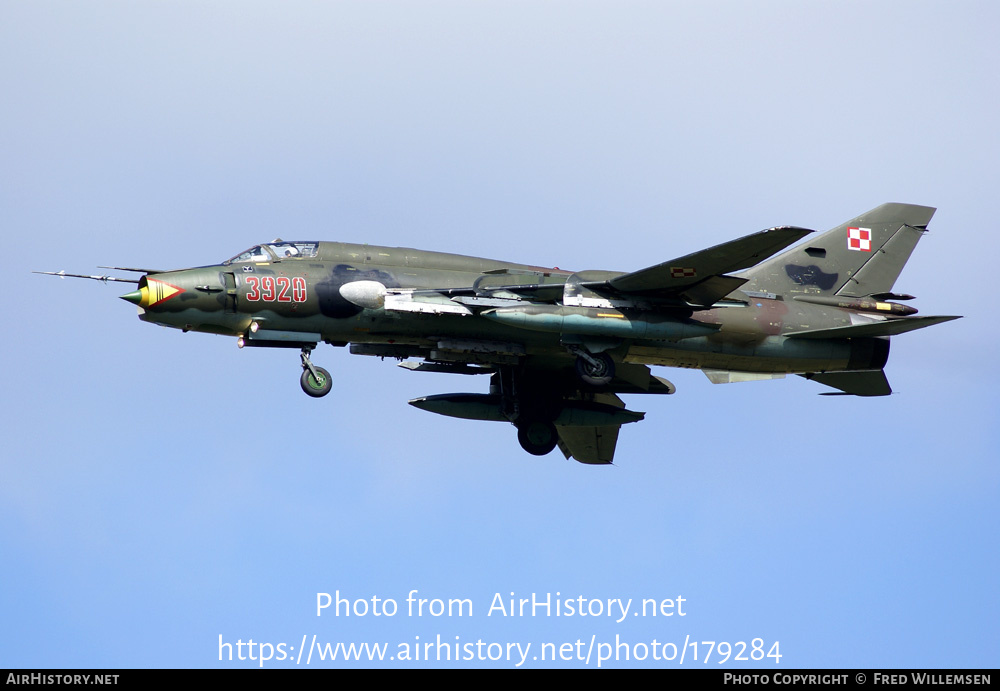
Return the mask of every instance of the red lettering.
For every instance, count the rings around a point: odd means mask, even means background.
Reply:
[[[244,279],[247,285],[246,300],[253,302],[259,301],[272,302],[305,302],[307,298],[307,283],[304,277],[297,277],[291,278],[282,276],[276,278],[272,276],[246,276]]]
[[[291,284],[290,278],[282,276],[277,278],[278,292],[278,302],[291,302],[293,298],[288,295]]]
[[[259,286],[259,278],[255,276],[247,276],[246,281],[248,288],[246,299],[249,301],[260,301],[260,294],[258,290]]]
[[[273,276],[264,276],[261,280],[261,296],[263,301],[272,302],[275,298],[275,280]]]

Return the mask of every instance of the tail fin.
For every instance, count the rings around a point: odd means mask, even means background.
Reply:
[[[749,280],[741,289],[783,294],[794,293],[828,296],[832,295],[855,297],[889,293],[935,211],[932,207],[895,203],[887,203],[846,222],[744,272],[740,276]]]

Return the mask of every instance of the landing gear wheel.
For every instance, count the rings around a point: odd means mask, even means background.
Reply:
[[[615,367],[613,359],[606,353],[600,353],[589,356],[594,362],[588,361],[585,357],[579,356],[576,361],[576,372],[582,381],[593,386],[603,386],[611,382],[614,377],[615,371]]]
[[[518,426],[518,440],[523,449],[532,455],[541,456],[548,454],[554,449],[558,441],[558,434],[554,424],[550,422],[540,421],[535,421]]]
[[[304,392],[310,396],[318,398],[324,396],[329,393],[332,388],[332,377],[328,371],[321,367],[313,366],[316,377],[310,369],[304,369],[300,379],[301,386]]]

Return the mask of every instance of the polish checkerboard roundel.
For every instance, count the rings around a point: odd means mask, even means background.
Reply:
[[[848,235],[847,246],[848,250],[871,252],[871,232],[870,228],[850,227],[847,230]]]

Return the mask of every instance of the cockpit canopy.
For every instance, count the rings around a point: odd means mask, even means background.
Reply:
[[[277,241],[255,246],[227,260],[223,264],[268,262],[278,260],[304,258],[313,258],[317,256],[318,248],[318,242],[292,242]]]

